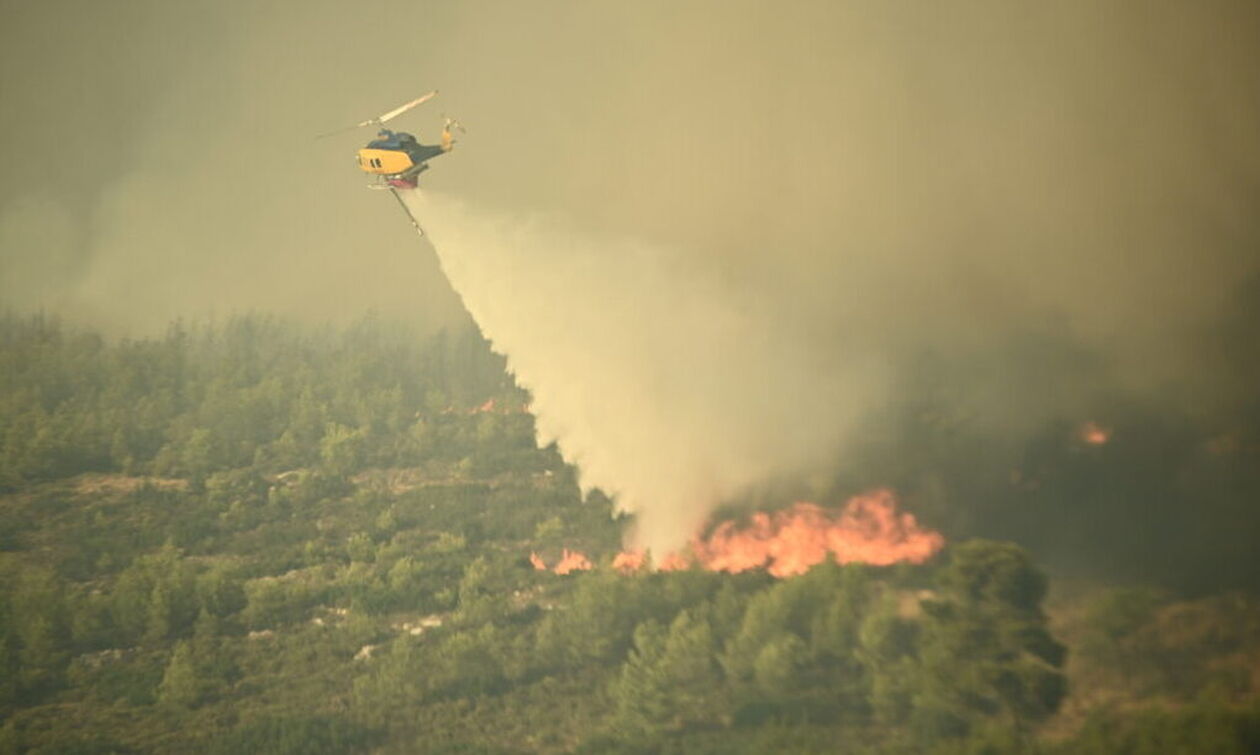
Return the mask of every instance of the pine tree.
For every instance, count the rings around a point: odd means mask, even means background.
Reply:
[[[639,625],[634,632],[634,646],[613,689],[613,696],[616,702],[616,727],[626,734],[652,734],[662,729],[669,713],[669,700],[664,688],[668,680],[661,678],[660,660],[664,653],[666,630],[657,622],[650,620]]]
[[[159,689],[159,699],[165,704],[187,707],[195,706],[202,698],[202,685],[196,665],[192,645],[186,641],[181,641],[177,645],[166,668]]]
[[[148,643],[157,643],[161,642],[170,636],[172,628],[172,609],[173,597],[168,583],[163,579],[159,578],[153,586],[148,605],[144,639]]]
[[[724,720],[728,707],[715,657],[714,637],[707,621],[696,619],[687,611],[682,611],[666,630],[653,620],[643,623],[635,630],[635,645],[613,690],[617,706],[616,726],[626,733],[649,735],[698,723],[713,723]]]

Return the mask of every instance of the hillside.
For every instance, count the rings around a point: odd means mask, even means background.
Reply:
[[[620,571],[612,567],[626,523],[598,490],[582,497],[575,473],[552,448],[536,448],[528,401],[475,330],[426,337],[370,319],[343,331],[312,331],[256,316],[213,326],[173,326],[164,338],[114,343],[37,317],[0,323],[0,752],[83,753],[398,753],[675,752],[679,753],[1252,752],[1260,745],[1260,601],[1245,593],[1188,599],[1150,587],[1050,580],[1018,545],[980,540],[957,541],[925,565],[820,564],[802,576],[777,579],[764,572]],[[567,551],[585,554],[591,566],[562,574],[535,567],[531,555],[553,567]]]

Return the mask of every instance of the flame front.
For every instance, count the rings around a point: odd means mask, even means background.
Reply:
[[[646,557],[644,552],[639,550],[632,550],[618,553],[614,558],[612,565],[613,568],[623,573],[628,573],[636,571],[643,567],[645,563]]]
[[[708,570],[734,573],[761,568],[780,578],[803,573],[830,556],[840,563],[857,562],[883,566],[899,562],[922,563],[943,547],[944,539],[938,532],[921,528],[910,513],[897,513],[895,497],[886,489],[851,498],[840,511],[829,510],[812,503],[799,502],[787,509],[770,514],[758,513],[744,526],[729,521],[718,525],[708,537],[692,542],[688,553],[670,553],[655,566],[663,571],[686,568],[693,562]],[[614,559],[614,567],[624,571],[632,571],[642,567],[647,560],[642,552],[628,550]]]
[[[562,552],[562,558],[553,569],[554,573],[561,575],[569,574],[574,571],[584,571],[592,569],[592,565],[588,558],[580,552],[564,549]]]
[[[584,554],[578,551],[572,551],[566,548],[562,550],[561,560],[549,570],[559,575],[565,575],[575,571],[584,571],[592,569],[592,563]],[[540,571],[548,571],[549,569],[544,559],[536,552],[530,552],[529,560],[534,569]]]

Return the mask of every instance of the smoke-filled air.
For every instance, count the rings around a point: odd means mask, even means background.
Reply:
[[[570,11],[569,22],[604,29],[609,37],[575,38],[515,16],[527,32],[506,40],[490,28],[483,39],[517,52],[552,43],[591,67],[547,69],[552,78],[513,102],[536,115],[506,138],[497,188],[472,186],[466,162],[458,179],[410,198],[457,293],[534,401],[542,442],[555,441],[588,485],[601,487],[637,517],[632,543],[667,549],[693,536],[713,507],[791,478],[783,493],[837,497],[857,492],[819,482],[830,472],[871,487],[890,482],[850,470],[889,430],[869,425],[890,408],[943,400],[989,437],[1020,445],[1051,422],[1078,424],[1135,402],[1227,416],[1251,390],[1207,334],[1245,319],[1246,286],[1256,277],[1258,155],[1252,135],[1260,123],[1248,45],[1226,14],[1163,6],[1098,14],[1085,5],[1020,11],[983,3],[943,12],[887,6],[801,6],[786,14],[738,5],[716,17],[701,9]],[[472,171],[483,176],[488,146],[476,132],[467,141]],[[936,501],[946,509],[972,509],[975,501]]]
[[[0,753],[730,753],[1248,754],[1260,752],[1260,6],[1256,0],[415,0],[260,2],[253,0],[0,0]]]

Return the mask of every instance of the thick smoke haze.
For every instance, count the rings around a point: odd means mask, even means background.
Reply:
[[[969,534],[1015,513],[976,502],[941,479],[907,481],[940,458],[907,450],[920,425],[889,427],[884,418],[931,404],[986,441],[972,450],[1006,477],[1032,444],[1093,415],[1169,417],[1166,426],[1253,443],[1258,325],[1253,304],[1260,247],[1260,7],[1248,1],[1183,2],[804,2],[781,6],[742,1],[718,3],[379,3],[367,9],[339,4],[137,3],[116,13],[79,2],[0,3],[0,149],[10,170],[0,177],[0,293],[8,307],[53,309],[120,333],[160,330],[171,317],[260,308],[315,320],[351,318],[368,307],[438,326],[466,317],[429,248],[419,246],[388,198],[364,190],[349,157],[365,133],[315,142],[312,135],[371,116],[435,86],[440,99],[397,124],[432,142],[443,109],[469,125],[465,140],[425,174],[434,236],[456,289],[535,394],[543,432],[572,442],[588,483],[610,479],[613,464],[636,472],[644,501],[708,500],[673,509],[650,539],[690,527],[709,505],[764,477],[789,478],[785,488],[838,497],[863,484],[900,484],[925,512]],[[1202,500],[1128,492],[1152,505],[1120,508],[1179,526]],[[1254,532],[1257,512],[1242,505],[1199,517],[1206,542],[1217,530]],[[1200,446],[1175,443],[1141,458],[1199,458]],[[579,428],[602,402],[617,426]],[[1177,526],[1162,533],[1113,535],[1163,544]],[[1076,529],[1120,531],[1121,516]],[[1114,468],[1136,478],[1150,471],[1137,462]],[[647,445],[670,451],[655,456],[623,457]],[[1037,510],[1077,512],[1059,498]]]

